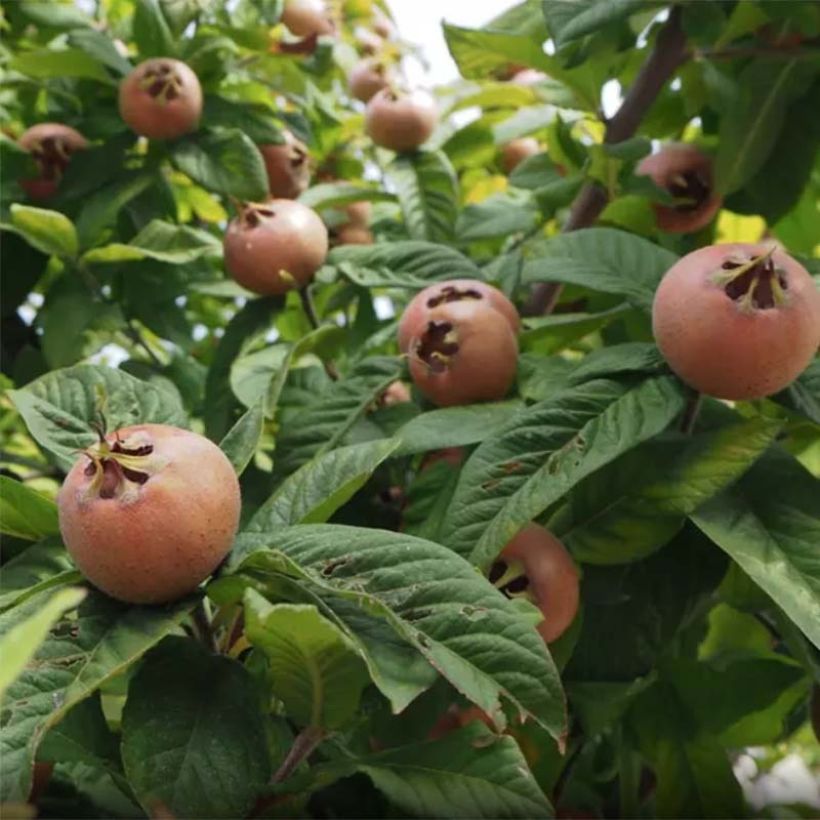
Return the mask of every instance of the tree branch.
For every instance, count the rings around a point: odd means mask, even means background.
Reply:
[[[682,8],[675,6],[670,11],[669,18],[659,32],[653,49],[626,95],[619,109],[606,125],[604,142],[608,144],[619,143],[633,136],[642,120],[666,83],[680,66],[691,56],[686,47],[686,38],[681,23]],[[563,228],[567,232],[590,226],[595,222],[608,203],[609,198],[606,189],[597,182],[587,182],[579,193],[570,208],[570,214]],[[524,311],[526,315],[540,315],[552,309],[560,293],[561,285],[557,283],[542,283],[535,286]]]
[[[324,731],[320,728],[315,726],[308,726],[302,730],[295,740],[284,760],[271,779],[271,784],[275,784],[286,780],[298,767],[304,761],[312,754],[325,737]]]

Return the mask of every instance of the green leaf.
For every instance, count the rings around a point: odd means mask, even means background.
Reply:
[[[59,530],[56,505],[52,500],[28,487],[21,482],[5,476],[0,476],[0,533],[30,540],[37,540],[44,536],[57,534]]]
[[[479,204],[469,205],[459,215],[456,231],[458,240],[462,242],[502,237],[521,232],[528,232],[534,229],[540,217],[533,200],[523,200],[505,195],[490,197]]]
[[[454,235],[459,195],[457,176],[447,156],[442,151],[423,151],[408,155],[397,156],[386,172],[386,176],[391,185],[395,187],[408,232],[412,239],[436,242],[449,242]]]
[[[42,49],[20,53],[11,60],[9,68],[27,76],[39,80],[69,77],[94,80],[110,85],[115,84],[101,63],[91,55],[79,49],[70,48],[61,50]]]
[[[220,447],[230,460],[237,474],[241,475],[256,453],[264,428],[264,409],[263,402],[261,401],[247,410],[226,435],[220,443]]]
[[[772,397],[774,401],[804,416],[816,424],[820,424],[820,360],[815,358],[806,369],[789,387]]]
[[[317,454],[327,452],[341,445],[346,435],[388,385],[400,377],[401,361],[395,357],[371,357],[361,362],[347,377],[334,382],[321,394],[311,396],[308,404],[299,404],[291,408],[281,406],[279,415],[280,431],[277,441],[277,452],[282,454],[275,460],[274,471],[278,478],[289,476]]]
[[[798,59],[789,60],[760,58],[750,63],[740,76],[738,91],[732,97],[728,108],[721,117],[717,154],[715,160],[716,189],[725,194],[732,193],[742,187],[765,163],[781,132],[787,108],[791,100],[803,93],[816,68],[803,66]]]
[[[341,206],[360,201],[394,201],[395,197],[389,193],[379,188],[348,182],[314,184],[299,197],[299,201],[314,209],[319,210]]]
[[[781,428],[779,423],[757,418],[731,424],[719,430],[690,437],[681,436],[649,442],[595,473],[577,487],[570,497],[567,520],[558,519],[551,528],[578,560],[587,563],[609,564],[638,560],[663,546],[683,525],[685,517],[741,476],[774,441]]]
[[[89,26],[93,23],[92,19],[78,8],[55,0],[51,2],[47,0],[22,0],[18,3],[19,11],[38,25],[63,29],[72,29],[76,27]]]
[[[81,576],[73,569],[73,565],[59,537],[53,537],[44,539],[30,546],[4,564],[0,576],[0,610],[4,610],[45,589],[81,582]]]
[[[351,762],[351,768],[366,774],[385,795],[408,816],[443,818],[465,817],[476,818],[552,817],[551,807],[531,772],[517,743],[510,737],[494,735],[480,722],[474,722],[437,740],[393,749]]]
[[[188,638],[172,636],[149,654],[131,681],[122,719],[122,755],[128,781],[149,814],[161,806],[177,817],[244,817],[252,807],[261,788],[270,776],[270,762],[259,698],[250,675],[240,663],[225,657],[212,655],[201,645]]]
[[[113,70],[121,77],[129,74],[133,67],[129,60],[122,56],[117,49],[111,37],[104,33],[90,28],[74,28],[68,35],[68,42],[79,50],[95,59],[105,66]]]
[[[0,736],[0,753],[4,762],[0,774],[0,802],[24,802],[28,796],[35,753],[45,733],[62,719],[73,706],[91,694],[105,682],[119,674],[171,631],[175,631],[196,601],[187,599],[174,605],[153,608],[128,606],[92,592],[79,608],[77,618],[54,631],[37,652],[18,680],[9,687],[4,703],[5,714]],[[0,636],[7,636],[15,626],[41,610],[51,593],[46,591],[31,597],[20,605],[0,616]]]
[[[299,724],[328,730],[339,729],[350,722],[358,710],[362,691],[369,682],[367,670],[355,646],[341,629],[320,614],[316,607],[302,604],[271,604],[250,588],[244,597],[245,633],[250,643],[259,648],[268,656],[273,670],[273,694],[284,703],[288,716]]]
[[[133,35],[141,57],[176,56],[176,41],[164,16],[158,0],[136,0],[134,13],[133,28]]]
[[[327,264],[335,267],[345,276],[363,287],[390,287],[423,288],[436,281],[454,278],[483,278],[480,269],[465,255],[447,246],[423,241],[398,241],[367,246],[342,246],[332,249],[328,257]]]
[[[272,532],[278,528],[301,523],[324,523],[362,487],[380,464],[396,452],[398,441],[387,439],[350,445],[319,454],[283,481],[271,497],[260,507],[246,527],[246,532]],[[239,553],[235,550],[231,561],[236,562]]]
[[[665,273],[678,259],[674,254],[642,238],[612,228],[589,228],[560,235],[550,239],[531,242],[525,248],[525,262],[522,275],[523,283],[551,281],[576,284],[593,290],[622,296],[637,307],[649,311],[658,284]]]
[[[472,445],[490,436],[506,424],[512,414],[521,409],[521,403],[516,400],[491,403],[483,403],[462,407],[440,408],[420,414],[402,426],[396,435],[401,441],[398,455],[407,455],[445,448]]]
[[[745,816],[745,807],[742,791],[734,775],[726,752],[713,736],[693,728],[687,710],[670,683],[660,682],[641,694],[633,705],[631,711],[641,750],[653,765],[658,780],[655,798],[657,815],[663,817],[687,817],[716,818]]]
[[[0,641],[0,653],[3,658],[3,664],[0,670],[0,704],[2,704],[5,694],[11,685],[22,673],[34,654],[47,637],[53,625],[66,611],[76,608],[85,596],[86,591],[78,588],[60,590],[44,601],[38,609],[3,632]]]
[[[508,541],[526,524],[560,499],[582,479],[637,445],[663,431],[684,407],[684,397],[679,383],[671,377],[657,377],[634,383],[599,380],[563,390],[512,417],[506,427],[484,441],[472,455],[463,468],[444,536],[446,543],[481,566],[489,565]]]
[[[203,120],[209,127],[236,128],[239,123],[243,131],[255,144],[280,144],[284,141],[282,124],[276,120],[270,107],[256,103],[239,102],[216,95],[209,95],[205,97]]]
[[[175,143],[171,149],[171,157],[177,168],[207,189],[212,192],[246,201],[264,201],[268,192],[268,181],[263,159],[258,149],[251,139],[240,130],[234,129],[215,133],[198,133]]]
[[[557,165],[549,156],[546,151],[526,158],[513,170],[509,177],[510,185],[521,188],[533,190],[561,182],[563,177]]]
[[[650,0],[574,0],[570,3],[565,0],[542,0],[543,13],[550,34],[559,48],[570,42],[595,33],[611,23],[618,22],[637,12],[656,7],[661,3]]]
[[[23,388],[9,392],[8,396],[22,416],[31,434],[40,445],[52,452],[66,468],[74,463],[78,451],[87,447],[97,439],[91,425],[100,421],[99,409],[102,405],[108,427],[111,431],[135,424],[151,422],[185,427],[186,416],[179,400],[174,394],[131,376],[121,370],[95,365],[79,365],[46,374]]]
[[[406,535],[380,530],[326,524],[298,526],[268,534],[241,534],[244,550],[255,550],[243,562],[238,571],[252,574],[257,567],[263,574],[280,573],[307,581],[325,598],[325,591],[347,599],[363,612],[387,621],[401,638],[411,643],[443,676],[498,723],[503,723],[498,698],[503,695],[524,713],[528,713],[557,739],[566,720],[559,678],[546,647],[529,620],[468,563],[443,546]]]
[[[12,223],[9,227],[19,233],[34,247],[46,254],[72,258],[77,254],[78,248],[77,232],[71,221],[60,212],[22,205],[13,204],[10,209]]]
[[[597,313],[563,313],[525,319],[525,329],[520,336],[521,349],[535,351],[543,355],[552,355],[570,346],[575,342],[605,327],[615,320],[627,314],[632,309],[627,305],[619,305],[608,310]]]
[[[820,485],[796,460],[784,453],[776,450],[766,454],[735,487],[730,488],[700,507],[692,517],[693,522],[733,559],[773,599],[816,646],[820,648],[820,554],[817,549],[820,538],[820,519],[817,514],[817,501]]]

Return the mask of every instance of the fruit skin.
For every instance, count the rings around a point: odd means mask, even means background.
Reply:
[[[366,227],[370,220],[372,209],[371,202],[364,200],[352,202],[345,206],[345,211],[348,217],[349,224],[362,227]]]
[[[466,279],[453,279],[429,286],[418,293],[410,302],[404,312],[398,326],[398,342],[401,353],[407,353],[412,336],[419,334],[431,310],[435,306],[435,302],[448,294],[452,295],[461,292],[471,297],[466,300],[478,304],[485,304],[498,311],[506,318],[513,333],[517,335],[520,329],[520,319],[517,310],[513,304],[499,289],[478,280]]]
[[[381,61],[374,59],[366,59],[357,63],[350,72],[348,79],[349,90],[352,96],[359,101],[367,103],[376,94],[383,89],[387,88],[389,84],[389,78],[386,67]]]
[[[327,35],[335,33],[333,23],[329,16],[325,3],[321,0],[287,0],[283,10],[281,20],[293,34],[299,37],[309,37],[313,35]]]
[[[776,268],[780,269],[786,285],[784,304],[775,307],[743,309],[714,279],[715,272],[726,273],[720,266],[732,258],[744,261],[766,254],[770,249],[768,245],[732,243],[701,248],[682,258],[665,275],[655,295],[652,314],[655,339],[672,370],[685,382],[699,391],[718,398],[736,400],[762,398],[785,388],[809,365],[820,344],[820,293],[805,268],[781,250],[774,250],[771,258]]]
[[[310,168],[308,148],[288,130],[283,130],[284,143],[278,144],[263,144],[258,146],[264,161],[268,178],[269,191],[273,198],[296,199],[307,189],[310,181]]]
[[[84,453],[69,472],[58,495],[59,527],[69,553],[87,579],[108,595],[128,603],[157,604],[175,600],[192,591],[217,568],[230,549],[238,526],[241,503],[239,485],[234,469],[224,453],[211,441],[193,432],[161,424],[143,424],[122,429],[105,437],[109,446],[118,440],[130,449],[152,446],[152,453],[137,459],[141,473],[150,475],[144,483],[125,481],[122,494],[105,498],[93,490],[93,461]]]
[[[197,129],[201,115],[203,101],[202,90],[197,76],[186,63],[170,58],[152,58],[141,63],[121,82],[119,89],[119,109],[121,117],[134,132],[147,138],[161,140],[178,138]]]
[[[411,338],[408,349],[410,374],[416,386],[431,402],[442,407],[462,405],[478,401],[498,400],[505,396],[514,382],[517,370],[518,343],[507,319],[498,311],[483,304],[467,301],[454,301],[432,309],[416,335]],[[429,355],[429,349],[440,350],[439,344],[433,344],[432,339],[445,343],[446,358],[442,359]]]
[[[391,383],[379,397],[378,402],[379,406],[391,406],[412,401],[410,391],[404,382],[398,380]]]
[[[32,200],[47,200],[55,194],[72,154],[87,147],[88,143],[84,136],[74,129],[60,123],[46,122],[34,125],[25,131],[18,140],[20,147],[32,154],[40,170],[39,178],[21,180],[21,185]]]
[[[385,88],[374,95],[367,104],[365,115],[365,127],[369,136],[377,145],[398,152],[412,151],[422,145],[432,134],[438,119],[437,108],[432,98],[424,92],[418,91],[402,93]]]
[[[223,240],[225,266],[232,277],[245,288],[262,295],[282,295],[292,288],[305,286],[324,262],[328,251],[328,234],[325,226],[315,211],[296,201],[284,199],[274,199],[267,203],[249,205],[229,225]],[[290,276],[281,276],[279,271],[286,271]]]
[[[520,562],[529,582],[528,590],[545,619],[537,626],[537,630],[546,643],[551,643],[566,631],[575,618],[579,604],[579,578],[578,571],[569,553],[559,539],[538,524],[531,524],[524,527],[506,546],[499,557],[503,560]]]
[[[336,245],[371,245],[374,241],[374,237],[370,230],[365,227],[349,224],[340,227],[335,233]]]
[[[537,140],[531,137],[526,137],[513,140],[503,146],[501,154],[501,158],[502,166],[508,175],[525,159],[541,152],[541,148]]]
[[[676,176],[689,173],[696,175],[703,184],[702,199],[696,206],[673,206],[653,203],[658,228],[663,231],[673,233],[683,233],[697,231],[709,223],[721,208],[723,202],[722,197],[714,192],[712,160],[695,146],[681,143],[664,145],[659,152],[643,158],[636,169],[636,174],[650,176],[656,185],[669,191],[674,195],[680,195],[671,186]]]

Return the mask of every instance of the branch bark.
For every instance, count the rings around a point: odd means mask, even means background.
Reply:
[[[659,32],[653,49],[626,95],[619,109],[606,125],[604,142],[610,144],[619,143],[633,136],[642,120],[667,82],[675,72],[690,56],[686,47],[686,39],[681,22],[682,10],[680,6],[673,6],[668,19]],[[608,194],[605,188],[596,182],[588,182],[581,190],[572,204],[569,216],[562,230],[568,232],[593,225],[608,203]],[[542,283],[535,286],[524,310],[526,315],[539,315],[551,311],[560,295],[561,285],[557,283]]]

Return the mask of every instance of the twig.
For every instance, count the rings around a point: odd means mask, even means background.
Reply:
[[[203,601],[200,601],[192,612],[192,619],[196,627],[196,630],[201,640],[211,652],[218,653],[218,648]]]
[[[689,397],[682,416],[680,426],[680,431],[688,435],[692,433],[702,404],[702,395],[699,391],[692,390]]]
[[[164,366],[162,362],[149,346],[140,333],[138,328],[134,325],[132,320],[125,319],[125,331],[131,340],[145,351],[155,366],[161,368]]]
[[[314,726],[308,726],[301,731],[294,741],[286,757],[271,779],[271,785],[284,781],[297,769],[300,764],[308,758],[322,741],[325,735],[321,728]]]
[[[642,119],[651,107],[663,87],[681,65],[691,56],[686,47],[686,39],[681,22],[682,9],[676,5],[671,10],[667,21],[659,32],[653,49],[626,95],[619,109],[607,123],[604,142],[610,144],[620,143],[634,135]],[[592,225],[607,205],[609,198],[606,189],[597,182],[588,182],[581,190],[572,204],[569,217],[563,228],[564,233]],[[542,283],[535,286],[524,310],[526,315],[540,315],[553,307],[560,293],[561,285],[557,283]]]
[[[309,285],[306,285],[298,290],[304,312],[311,326],[316,330],[321,326],[309,291]],[[323,361],[324,367],[327,374],[331,379],[335,381],[339,379],[339,373],[332,361]]]

